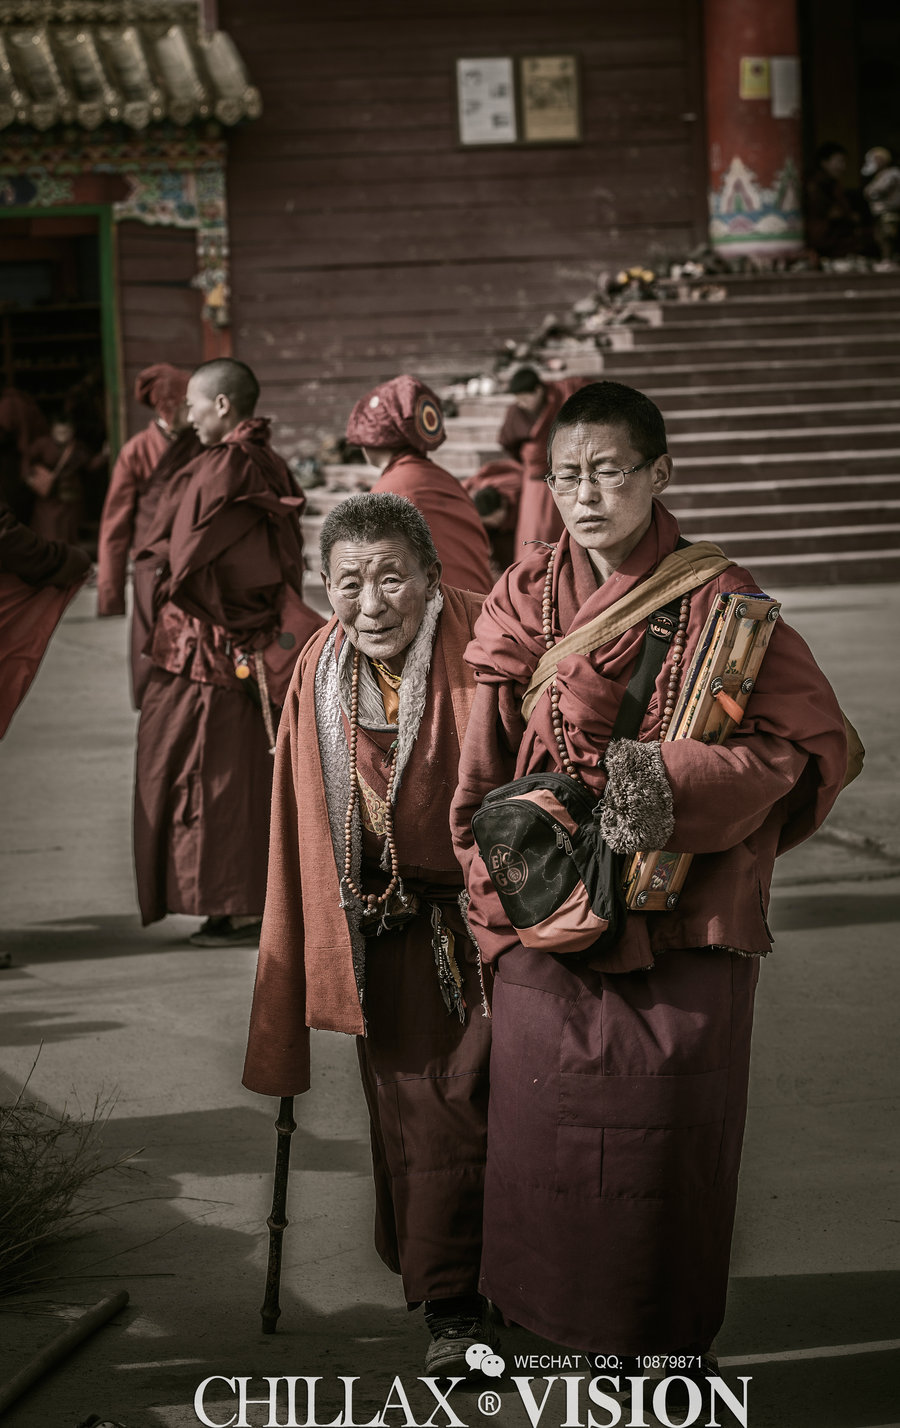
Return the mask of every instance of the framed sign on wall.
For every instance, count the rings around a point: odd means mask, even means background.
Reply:
[[[518,137],[513,60],[507,56],[476,59],[461,59],[456,62],[459,138],[463,145],[486,145],[515,143]]]
[[[575,54],[542,54],[538,55],[497,56],[456,60],[456,79],[459,143],[464,146],[525,145],[576,143],[582,139],[578,60]]]
[[[581,126],[578,67],[575,54],[524,56],[519,61],[519,86],[523,141],[527,143],[576,142],[581,139]]]

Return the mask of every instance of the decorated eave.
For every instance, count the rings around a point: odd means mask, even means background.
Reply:
[[[137,3],[133,0],[0,0],[0,130],[19,125],[42,131],[63,123],[93,130],[104,124],[123,124],[138,132],[163,121],[180,126],[214,119],[227,126],[260,116],[262,106],[259,90],[251,84],[238,49],[223,30],[205,34],[199,27],[197,3]]]

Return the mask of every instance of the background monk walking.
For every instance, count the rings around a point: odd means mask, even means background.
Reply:
[[[526,543],[534,541],[554,542],[559,539],[564,529],[562,518],[544,479],[548,470],[547,453],[548,435],[559,411],[570,396],[590,382],[590,378],[574,377],[544,382],[532,368],[523,368],[510,381],[509,390],[515,394],[515,404],[507,416],[499,436],[500,445],[511,452],[518,446],[517,459],[522,465],[522,481],[515,535],[514,559],[523,559]],[[521,434],[525,422],[529,422],[525,436]]]
[[[484,593],[493,586],[490,543],[475,506],[460,481],[430,459],[429,454],[445,441],[443,413],[437,394],[417,379],[406,374],[380,385],[355,404],[348,422],[346,440],[361,447],[368,462],[382,472],[372,491],[402,495],[412,502],[426,519],[441,560],[446,582],[454,587]]]
[[[440,584],[441,566],[426,522],[408,501],[387,493],[351,497],[328,514],[321,533],[322,567],[335,618],[309,644],[296,669],[279,733],[272,819],[272,853],[244,1083],[262,1094],[287,1097],[309,1089],[309,1026],[355,1034],[370,1120],[376,1195],[376,1247],[387,1266],[400,1274],[410,1309],[423,1301],[431,1338],[425,1372],[467,1374],[466,1349],[486,1336],[478,1294],[490,1023],[483,1014],[479,960],[457,903],[463,879],[450,842],[449,808],[474,682],[462,658],[481,600]]]
[[[305,499],[295,492],[287,466],[269,447],[269,420],[253,418],[259,390],[254,374],[241,362],[221,358],[198,367],[187,386],[188,416],[205,450],[167,485],[144,551],[161,568],[149,652],[153,667],[143,697],[138,733],[135,805],[135,856],[140,909],[145,925],[171,912],[207,915],[205,926],[189,940],[197,946],[255,945],[265,894],[272,764],[265,718],[270,696],[280,702],[286,688],[265,673],[275,655],[282,672],[322,620],[301,601],[303,565],[299,514]]]
[[[144,369],[135,380],[135,398],[153,410],[153,421],[124,444],[114,466],[101,517],[98,552],[98,616],[124,615],[127,559],[143,546],[167,482],[203,449],[187,418],[186,397],[188,374],[165,362]],[[155,561],[133,561],[133,601],[131,635],[131,671],[134,705],[138,709],[152,667],[144,654],[153,621],[152,595],[156,579]]]
[[[35,532],[48,540],[73,544],[77,542],[83,514],[85,489],[84,481],[91,457],[90,451],[77,435],[74,423],[66,413],[61,412],[53,419],[49,435],[39,436],[28,449],[24,469],[24,479],[35,496],[30,523]]]

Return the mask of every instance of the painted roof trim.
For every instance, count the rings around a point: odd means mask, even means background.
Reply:
[[[0,129],[23,125],[42,132],[60,124],[77,124],[89,131],[110,123],[124,124],[136,132],[165,121],[181,126],[214,119],[227,126],[258,117],[263,109],[259,91],[251,82],[234,41],[223,30],[205,34],[200,29],[196,3],[137,4],[129,0],[0,0]]]

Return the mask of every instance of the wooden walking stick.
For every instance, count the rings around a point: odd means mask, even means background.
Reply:
[[[293,1097],[283,1097],[280,1101],[278,1117],[275,1122],[277,1138],[272,1207],[267,1223],[269,1230],[269,1246],[264,1303],[261,1309],[262,1332],[274,1334],[280,1313],[279,1296],[283,1234],[288,1223],[286,1213],[291,1137],[297,1127],[293,1115]]]

